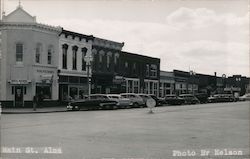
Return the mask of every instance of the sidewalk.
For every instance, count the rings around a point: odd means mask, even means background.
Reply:
[[[47,107],[37,108],[35,112],[33,109],[34,108],[2,108],[2,114],[21,114],[36,113],[48,113],[61,112],[65,112],[67,111],[66,106],[59,106],[57,107]]]

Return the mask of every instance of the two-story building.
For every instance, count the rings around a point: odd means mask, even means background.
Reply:
[[[158,96],[159,91],[160,68],[160,59],[151,57],[122,51],[121,56],[119,76],[123,78],[125,80],[124,81],[121,85],[121,91],[119,92],[135,93],[139,93],[154,94]]]
[[[118,93],[119,91],[116,82],[115,82],[118,77],[119,65],[121,56],[121,52],[122,48],[124,45],[124,43],[121,43],[109,40],[94,37],[94,39],[92,47],[92,54],[93,58],[92,65],[92,93]]]
[[[88,76],[87,74],[88,72],[86,62],[84,58],[87,56],[92,56],[92,45],[94,37],[91,35],[86,35],[66,30],[63,29],[59,36],[59,45],[58,66],[58,70],[59,92],[59,101],[67,101],[70,99],[79,99],[83,98],[83,96],[88,94],[88,84],[87,80]],[[92,71],[90,66],[89,73],[89,77],[93,76],[92,75]]]
[[[0,26],[2,40],[1,45],[2,58],[1,63],[1,100],[5,102],[5,105],[10,105],[16,107],[21,107],[25,105],[29,105],[32,100],[34,95],[43,96],[46,101],[56,101],[58,97],[57,69],[58,63],[58,36],[61,32],[61,28],[40,24],[36,22],[36,17],[32,16],[23,10],[22,6],[18,6],[16,10],[15,10],[6,16],[4,14]]]

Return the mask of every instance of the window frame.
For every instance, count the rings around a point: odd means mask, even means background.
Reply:
[[[15,53],[16,59],[16,63],[23,63],[23,59],[24,49],[24,44],[22,42],[18,42],[15,44],[15,48],[16,54]],[[18,50],[18,46],[21,46],[21,50],[19,50],[20,48]],[[22,60],[17,60],[20,59]],[[21,57],[18,57],[19,56]]]

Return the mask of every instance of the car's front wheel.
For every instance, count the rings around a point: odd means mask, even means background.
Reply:
[[[137,108],[138,106],[139,108],[139,104],[135,102],[134,104],[133,102],[133,107]]]

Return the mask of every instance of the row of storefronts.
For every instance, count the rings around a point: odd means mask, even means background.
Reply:
[[[43,102],[45,106],[53,106],[71,100],[83,99],[89,93],[136,93],[155,94],[156,96],[163,97],[167,95],[203,92],[209,94],[223,90],[229,89],[233,92],[237,86],[239,94],[243,94],[248,90],[249,78],[238,76],[233,76],[232,78],[218,77],[214,75],[193,74],[195,73],[175,70],[172,72],[160,71],[160,59],[152,57],[145,56],[135,53],[126,52],[122,50],[124,43],[99,38],[91,35],[87,35],[66,30],[62,28],[40,24],[36,22],[36,18],[30,15],[19,5],[16,10],[5,16],[1,19],[0,33],[0,100],[4,106],[15,107],[22,107],[31,106],[34,96],[38,96]]]
[[[73,99],[81,99],[89,93],[114,93],[129,92],[137,93],[141,92],[157,94],[159,77],[160,63],[160,59],[148,57],[121,51],[125,43],[98,38],[91,35],[87,35],[66,30],[60,27],[44,25],[36,22],[36,18],[32,16],[23,9],[22,6],[18,6],[16,10],[7,15],[2,16],[0,30],[1,36],[0,79],[1,83],[0,87],[1,89],[0,100],[4,106],[17,107],[31,106],[34,96],[36,96],[49,106]],[[89,58],[89,63],[85,58]]]

